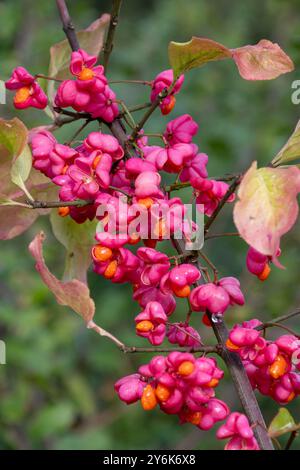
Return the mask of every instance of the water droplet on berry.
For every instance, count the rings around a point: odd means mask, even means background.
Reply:
[[[220,313],[215,313],[211,315],[211,321],[214,323],[220,323],[222,321],[223,315]]]

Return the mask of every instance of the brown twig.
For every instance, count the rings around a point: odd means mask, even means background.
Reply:
[[[296,437],[298,436],[299,432],[298,430],[293,430],[295,431],[292,431],[287,442],[285,447],[284,450],[290,450],[291,447]]]
[[[204,346],[192,348],[192,347],[173,348],[163,347],[152,347],[154,348],[148,347],[150,348],[144,347],[126,347],[128,346],[121,347],[121,350],[125,353],[150,353],[165,352],[167,353],[180,350],[182,352],[188,352],[195,353],[199,352],[204,353],[212,353],[221,354],[219,345],[215,345],[217,346]]]
[[[113,0],[113,3],[111,13],[111,17],[109,27],[105,44],[103,49],[104,55],[104,65],[105,71],[107,71],[110,55],[113,49],[114,44],[113,44],[115,32],[118,24],[118,20],[122,3],[122,0]]]
[[[279,323],[275,322],[268,322],[264,324],[264,330],[270,327],[275,327],[280,328],[286,331],[290,334],[299,338],[299,336],[295,331],[288,327]]]
[[[71,20],[65,0],[56,0],[57,5],[63,26],[63,30],[69,42],[72,51],[75,51],[79,49],[79,45],[74,26]]]
[[[88,113],[82,113],[66,110],[62,108],[56,107],[53,108],[53,109],[56,113],[68,116],[73,118],[73,120],[82,119],[88,119],[92,120],[91,115]]]
[[[37,209],[55,208],[64,207],[70,207],[74,206],[79,207],[83,207],[87,205],[93,204],[93,200],[85,200],[63,201],[35,201],[37,200],[29,201],[28,199],[27,204],[28,202],[28,208]]]
[[[276,324],[283,322],[292,318],[298,315],[300,315],[300,310],[296,310],[296,311],[277,317],[273,320],[270,322],[266,322],[255,328],[258,330],[263,330],[269,327],[276,326],[278,326]]]
[[[142,85],[151,86],[152,84],[152,82],[151,81],[141,80],[137,80],[126,79],[122,80],[109,80],[108,83],[111,84],[138,84]]]
[[[205,238],[205,240],[214,239],[214,238],[227,237],[240,236],[239,232],[223,232],[223,233],[208,235]]]

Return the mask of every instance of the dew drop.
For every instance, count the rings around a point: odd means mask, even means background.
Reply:
[[[213,313],[211,317],[211,321],[214,323],[221,323],[223,317],[222,313]]]

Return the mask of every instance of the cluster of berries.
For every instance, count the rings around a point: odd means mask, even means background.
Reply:
[[[59,197],[62,202],[59,212],[62,217],[71,216],[78,224],[95,218],[100,222],[101,231],[97,230],[92,255],[95,272],[115,283],[129,282],[133,288],[133,297],[142,309],[135,319],[136,335],[147,339],[152,345],[159,345],[166,339],[179,347],[197,348],[203,344],[198,332],[187,321],[170,323],[169,318],[176,308],[176,298],[188,298],[190,311],[204,312],[203,322],[211,326],[211,315],[223,315],[230,305],[244,305],[244,299],[238,279],[227,277],[200,285],[201,273],[195,266],[185,263],[173,266],[168,256],[156,249],[157,243],[180,232],[185,240],[191,241],[198,227],[194,222],[186,219],[186,208],[180,197],[171,197],[162,182],[163,172],[177,175],[176,182],[191,184],[198,211],[210,217],[228,190],[226,182],[209,179],[207,169],[208,158],[192,141],[198,130],[198,125],[187,113],[169,122],[162,136],[163,145],[150,145],[147,137],[141,130],[135,141],[135,157],[124,158],[124,149],[114,136],[96,131],[89,133],[79,146],[63,145],[45,128],[31,130],[30,139],[34,167],[54,182],[59,188]],[[247,418],[239,413],[230,414],[226,404],[215,397],[215,389],[223,375],[215,360],[205,357],[196,358],[192,353],[173,352],[166,357],[156,356],[146,365],[140,367],[138,373],[122,378],[114,386],[121,400],[128,404],[139,401],[145,410],[153,409],[157,404],[166,413],[178,415],[181,423],[189,422],[204,430],[210,429],[217,421],[228,419],[216,434],[219,439],[231,438],[225,448],[257,450],[258,446]],[[300,393],[300,379],[292,359],[299,349],[295,344],[296,337],[286,335],[273,342],[266,341],[256,327],[260,322],[254,320],[234,327],[227,342],[227,347],[241,356],[253,387],[282,403],[287,403]],[[79,112],[88,113],[92,119],[111,123],[119,116],[119,108],[115,93],[110,88],[102,66],[96,65],[96,58],[79,49],[71,55],[70,72],[74,78],[62,81],[57,90],[53,105],[62,109],[70,107]],[[16,90],[14,104],[16,108],[36,107],[42,109],[47,106],[47,97],[34,77],[22,67],[17,67],[6,84],[7,89]],[[151,102],[158,99],[162,114],[171,113],[176,101],[175,96],[181,89],[184,79],[182,74],[175,82],[172,69],[161,72],[151,83]],[[250,247],[247,257],[247,268],[263,281],[269,276],[271,259]],[[83,206],[64,206],[64,202],[79,200],[87,201]],[[131,247],[139,242],[144,244],[137,249]],[[235,200],[232,194],[226,202]]]
[[[115,389],[120,399],[127,404],[139,402],[144,410],[148,411],[154,409],[157,405],[165,413],[178,415],[181,424],[190,423],[202,430],[209,430],[217,423],[227,418],[226,422],[217,431],[217,439],[230,439],[225,448],[227,450],[259,450],[258,446],[246,416],[236,412],[230,414],[228,406],[221,400],[215,397],[215,389],[224,375],[223,371],[218,368],[215,360],[207,357],[195,358],[191,353],[173,352],[166,357],[162,356],[154,356],[149,363],[140,367],[137,373],[124,377],[115,383]]]
[[[254,389],[258,389],[263,395],[269,396],[281,404],[286,404],[292,401],[296,396],[300,394],[300,343],[299,338],[291,334],[282,335],[274,341],[268,341],[262,337],[262,331],[256,328],[263,324],[258,320],[253,319],[245,322],[241,325],[235,325],[231,331],[226,345],[228,349],[237,353],[241,357],[251,383]]]
[[[193,354],[181,352],[172,352],[167,357],[161,356],[154,356],[149,363],[140,367],[138,373],[122,378],[115,384],[115,388],[121,400],[128,404],[139,401],[144,410],[153,410],[158,404],[162,411],[168,414],[178,414],[181,423],[189,422],[204,430],[208,430],[217,422],[226,418],[230,412],[227,406],[223,401],[215,398],[215,389],[224,373],[218,368],[215,360],[207,357],[196,358]]]

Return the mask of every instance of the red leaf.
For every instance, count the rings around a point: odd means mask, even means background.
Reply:
[[[263,38],[257,45],[249,45],[231,50],[233,58],[238,68],[240,75],[247,80],[268,80],[276,78],[280,75],[294,70],[294,64],[287,54],[281,49],[279,45]]]

